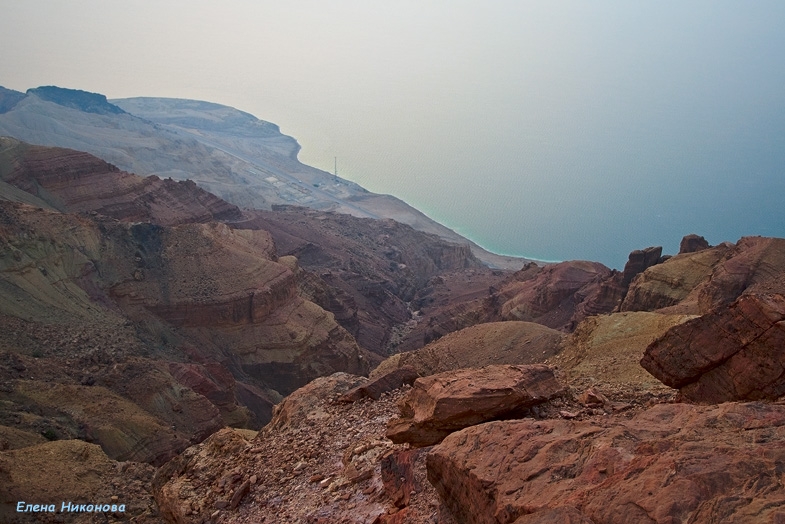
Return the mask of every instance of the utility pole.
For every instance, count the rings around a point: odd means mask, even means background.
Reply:
[[[334,176],[337,177],[337,156],[335,156],[334,159]]]

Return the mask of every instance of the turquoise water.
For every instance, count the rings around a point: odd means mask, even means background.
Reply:
[[[448,70],[439,65],[430,76],[400,77],[384,103],[372,103],[348,115],[331,129],[330,159],[320,160],[318,148],[311,156],[307,132],[293,131],[303,145],[303,158],[328,169],[337,153],[343,175],[374,191],[394,194],[492,251],[549,260],[591,259],[620,269],[631,250],[661,244],[666,253],[676,253],[683,234],[698,233],[714,244],[748,235],[785,236],[785,30],[785,4],[709,2],[687,3],[599,3],[594,9],[570,2],[553,9],[554,19],[529,11],[506,23],[500,15],[485,20],[487,33],[478,32],[462,47]],[[376,125],[353,132],[369,114]]]

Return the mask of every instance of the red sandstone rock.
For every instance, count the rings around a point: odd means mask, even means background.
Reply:
[[[409,508],[404,508],[394,513],[381,515],[374,520],[373,524],[407,524],[407,522],[411,522],[412,518]]]
[[[785,394],[785,353],[785,295],[744,295],[728,308],[720,307],[714,312],[692,320],[673,328],[646,349],[641,365],[665,384],[680,389],[685,397],[695,401],[712,402],[769,398],[775,399]]]
[[[632,251],[629,255],[628,260],[623,271],[623,285],[628,286],[635,276],[660,262],[660,258],[662,253],[662,246],[650,247],[643,250],[638,250]]]
[[[695,234],[691,234],[683,237],[680,244],[679,254],[697,252],[711,247],[704,237]]]
[[[781,464],[785,463],[785,405],[750,403],[707,407],[681,404],[662,404],[654,407],[629,420],[612,417],[601,423],[548,420],[497,421],[468,428],[450,435],[427,456],[428,477],[458,522],[467,524],[554,523],[607,524],[696,522],[779,522],[785,518],[785,493],[780,484]]]
[[[528,408],[560,395],[563,389],[548,366],[542,365],[518,366],[506,366],[500,365],[474,369],[464,369],[446,372],[418,379],[400,405],[401,417],[390,421],[387,436],[395,443],[407,442],[415,446],[428,446],[441,441],[446,435],[465,427],[487,421],[521,414]]]
[[[411,449],[409,450],[392,450],[386,453],[382,458],[380,462],[380,474],[387,497],[396,507],[402,508],[408,505],[412,493],[416,488],[415,484],[413,464],[419,457],[423,450]]]
[[[785,293],[785,239],[760,237],[743,237],[728,252],[712,273],[711,277],[695,290],[697,302],[701,313],[705,313],[718,306],[730,304],[743,293]]]
[[[607,397],[601,392],[594,387],[588,389],[581,394],[578,399],[581,403],[587,406],[599,406],[603,405],[608,402]]]

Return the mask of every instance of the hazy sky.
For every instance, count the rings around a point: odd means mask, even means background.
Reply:
[[[394,194],[491,250],[548,259],[593,259],[621,268],[630,250],[658,244],[675,253],[681,236],[695,231],[715,243],[749,234],[785,236],[785,1],[593,1],[577,2],[471,1],[418,2],[224,1],[5,0],[0,19],[0,85],[22,91],[40,85],[56,85],[103,93],[109,97],[158,96],[201,99],[230,105],[277,124],[302,144],[302,161],[331,172],[337,155],[340,174],[374,191]]]

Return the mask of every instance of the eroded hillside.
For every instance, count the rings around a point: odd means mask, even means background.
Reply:
[[[632,252],[622,272],[588,261],[523,266],[517,273],[483,267],[468,248],[396,223],[291,207],[265,211],[242,210],[188,182],[136,177],[86,154],[0,139],[0,503],[5,522],[116,522],[202,524],[266,522],[395,524],[474,523],[778,522],[785,519],[785,492],[778,477],[784,450],[785,239],[751,237],[713,247],[695,235],[685,237],[679,254],[667,257],[658,246]],[[59,504],[62,499],[124,507],[94,515],[65,512],[16,513],[18,501]],[[383,354],[411,348],[380,363]]]

